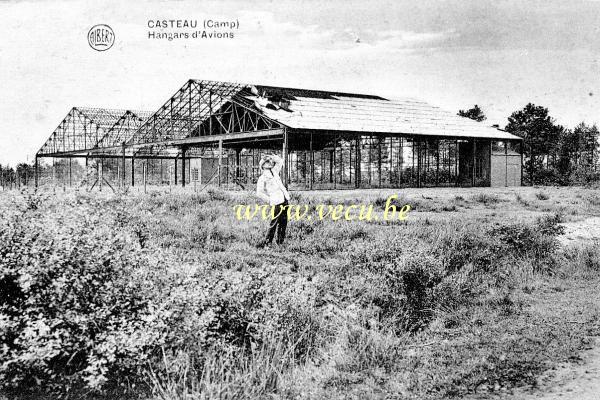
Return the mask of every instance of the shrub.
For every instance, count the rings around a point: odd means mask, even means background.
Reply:
[[[489,235],[493,237],[499,242],[498,255],[507,254],[514,257],[525,258],[529,258],[533,261],[535,269],[538,271],[546,270],[551,273],[552,268],[556,266],[556,260],[555,256],[558,249],[559,245],[556,235],[561,234],[564,229],[559,223],[561,220],[561,215],[556,214],[539,219],[534,225],[530,225],[519,223],[503,225],[490,230]]]
[[[530,225],[523,223],[503,224],[487,229],[460,229],[456,232],[451,232],[441,238],[434,251],[449,271],[457,271],[470,264],[474,266],[476,271],[492,272],[504,263],[516,258],[531,259],[538,270],[555,266],[555,256],[559,245],[556,236],[562,233],[564,228],[559,224],[563,217],[559,214],[553,214],[537,220],[535,224]]]
[[[495,195],[491,195],[484,193],[480,193],[472,197],[473,201],[487,205],[498,203],[500,201],[499,197]]]
[[[521,195],[517,193],[516,195],[516,199],[518,203],[526,207],[527,207],[531,204],[526,200],[521,196]]]
[[[4,345],[0,350],[0,379],[7,388],[35,388],[41,382],[46,390],[62,392],[86,386],[99,390],[107,381],[118,385],[120,375],[135,376],[146,357],[146,347],[156,339],[146,330],[147,302],[142,295],[142,282],[131,278],[144,261],[135,255],[136,247],[126,238],[106,228],[100,215],[65,214],[56,222],[36,214],[24,214],[21,218],[4,221],[0,231],[0,274],[4,295],[0,297],[0,336]]]
[[[374,260],[363,266],[368,272],[352,278],[357,289],[363,292],[357,295],[362,301],[364,306],[368,308],[374,307],[379,319],[384,326],[393,326],[398,332],[417,331],[425,327],[431,318],[437,305],[434,293],[436,285],[440,282],[443,276],[443,270],[439,261],[432,257],[419,253],[412,253],[388,262],[391,258],[381,257],[379,263]]]
[[[584,200],[588,201],[586,202],[593,206],[600,206],[600,196],[593,194],[595,195],[590,195]]]
[[[548,200],[550,198],[549,195],[543,192],[537,192],[535,195],[538,200]]]

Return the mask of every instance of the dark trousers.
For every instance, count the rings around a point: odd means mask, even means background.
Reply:
[[[274,237],[276,229],[277,231],[277,244],[282,244],[285,238],[285,233],[286,231],[288,218],[287,217],[287,207],[288,203],[287,200],[282,203],[278,204],[274,206],[274,218],[270,222],[270,224],[265,241],[265,243],[270,244]]]

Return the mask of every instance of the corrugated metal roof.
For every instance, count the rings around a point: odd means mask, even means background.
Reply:
[[[309,96],[295,95],[289,97],[289,111],[281,108],[275,110],[264,105],[257,96],[244,93],[245,98],[253,100],[266,116],[291,128],[315,130],[352,131],[370,133],[388,133],[435,136],[488,138],[501,140],[522,139],[514,135],[441,109],[422,101],[411,99],[400,99],[390,100],[373,96],[333,94],[329,96],[311,96],[309,91],[305,91]],[[285,92],[285,88],[278,88],[280,92]]]

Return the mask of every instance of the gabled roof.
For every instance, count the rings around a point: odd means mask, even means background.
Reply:
[[[40,149],[37,155],[44,155],[65,153],[82,152],[86,150],[108,147],[130,139],[150,113],[145,111],[138,111],[80,107],[73,107],[65,117]]]
[[[131,140],[134,134],[152,113],[148,111],[143,111],[135,110],[137,111],[127,110],[106,132],[106,134],[100,139],[96,145],[96,147],[105,147],[118,146],[125,142],[127,142]]]
[[[310,130],[347,131],[370,133],[421,135],[461,138],[485,138],[505,140],[521,140],[517,136],[441,109],[423,101],[407,98],[389,100],[378,96],[260,86],[255,86],[256,90],[238,94],[249,100],[253,100],[257,108],[268,117],[290,128]],[[288,103],[280,108],[281,103]]]

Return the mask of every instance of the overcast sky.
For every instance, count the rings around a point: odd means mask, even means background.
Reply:
[[[417,97],[453,112],[479,103],[488,117],[488,123],[504,125],[509,114],[530,102],[548,107],[558,122],[570,127],[579,122],[600,123],[600,1],[412,1],[329,1],[325,6],[323,1],[117,1],[0,1],[0,165],[30,160],[72,106],[155,110],[190,78],[333,90],[382,95],[386,97]],[[148,20],[176,19],[240,21],[234,39],[208,40],[148,40]],[[109,24],[117,35],[114,47],[99,53],[88,46],[86,34],[94,24]]]

